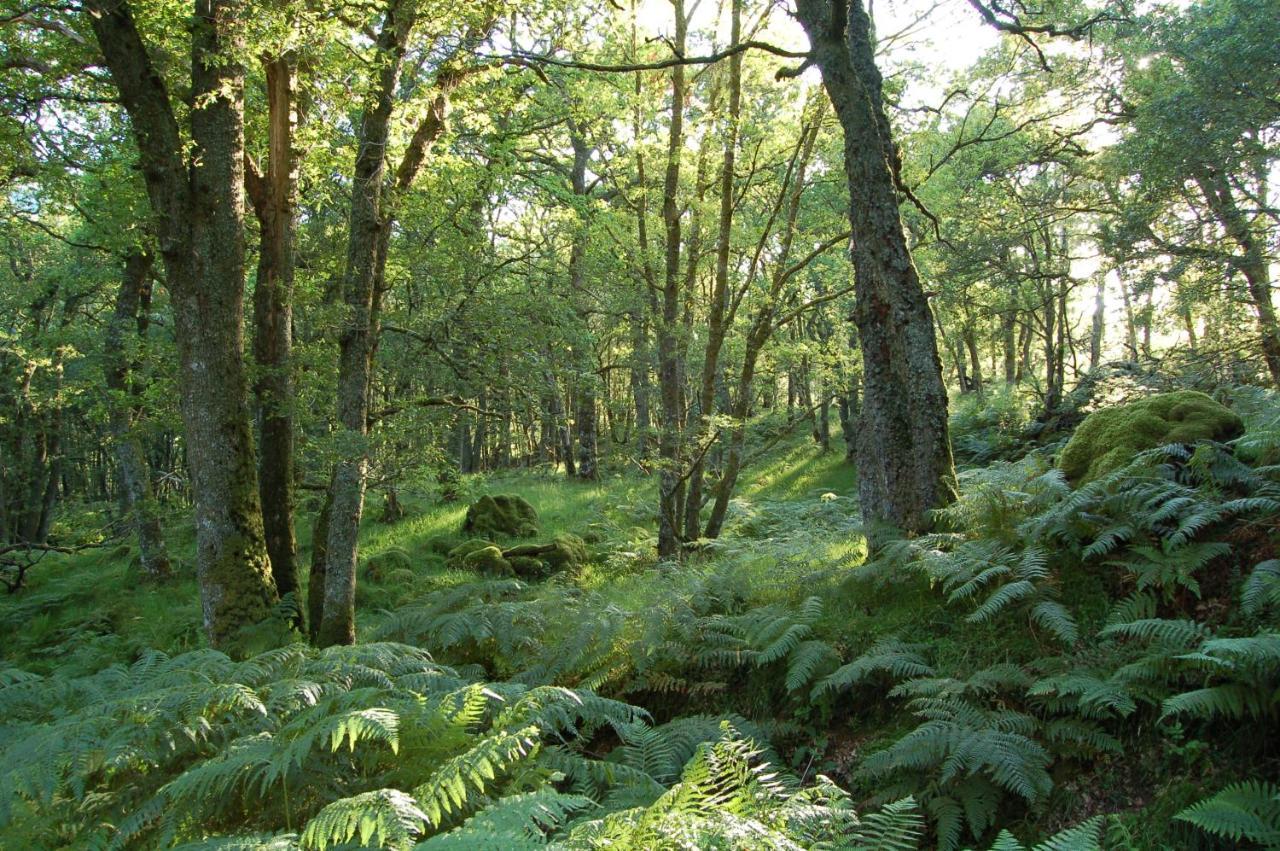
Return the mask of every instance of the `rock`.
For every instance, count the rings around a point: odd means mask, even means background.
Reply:
[[[1126,404],[1102,409],[1091,413],[1079,426],[1062,452],[1058,462],[1059,468],[1074,485],[1084,484],[1123,466],[1140,452],[1171,443],[1190,444],[1203,440],[1223,441],[1233,439],[1243,433],[1243,421],[1234,413],[1205,394],[1195,391],[1178,391],[1142,398]]]
[[[429,540],[427,546],[429,551],[436,554],[444,556],[448,556],[453,549],[460,545],[463,541],[455,536],[449,535],[435,536]]]
[[[491,540],[479,538],[474,538],[460,543],[448,552],[446,560],[447,565],[451,567],[461,567],[466,557],[472,553],[482,549],[496,546]]]
[[[537,512],[529,502],[517,495],[505,495],[489,496],[485,495],[468,508],[462,531],[473,536],[505,536],[521,538],[535,537],[539,531],[539,522]]]
[[[523,578],[538,578],[546,575],[548,570],[545,562],[535,556],[508,556],[504,554],[516,576]]]
[[[543,558],[553,570],[571,569],[579,567],[590,560],[590,553],[583,539],[576,535],[568,533],[556,536],[553,540],[551,552],[544,554]]]
[[[413,563],[411,556],[404,550],[399,548],[391,548],[369,558],[365,571],[366,577],[372,581],[379,582],[386,578],[392,571],[405,570],[412,571]]]
[[[512,563],[504,558],[502,550],[495,546],[488,546],[469,552],[462,560],[462,566],[467,569],[485,573],[504,575],[510,575],[514,572]]]
[[[390,571],[386,576],[386,580],[388,584],[397,585],[407,585],[413,583],[417,576],[412,570],[403,568]]]

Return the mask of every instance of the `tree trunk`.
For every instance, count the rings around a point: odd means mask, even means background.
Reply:
[[[363,511],[369,457],[367,441],[369,397],[376,334],[373,302],[379,275],[381,229],[390,225],[383,217],[384,167],[390,120],[405,47],[415,14],[410,6],[394,1],[387,9],[377,41],[377,77],[363,107],[354,173],[346,267],[341,285],[346,314],[339,344],[337,399],[340,457],[331,476],[322,619],[316,634],[318,645],[351,644],[355,639],[354,603],[359,527]]]
[[[137,327],[139,310],[153,259],[147,252],[135,251],[126,255],[123,275],[104,343],[105,383],[113,398],[109,401],[109,426],[121,479],[121,497],[127,519],[132,523],[138,538],[141,567],[148,577],[160,579],[171,576],[172,568],[165,544],[151,485],[150,473],[140,441],[133,428],[133,420],[136,408],[136,384],[130,380],[133,369],[126,341],[132,328]]]
[[[1280,328],[1272,299],[1269,261],[1266,251],[1266,240],[1255,233],[1236,201],[1227,182],[1219,172],[1201,172],[1194,177],[1208,205],[1228,236],[1240,249],[1234,264],[1245,278],[1249,295],[1255,311],[1260,336],[1263,358],[1273,383],[1280,387]]]
[[[205,630],[213,646],[233,648],[240,629],[267,619],[277,598],[265,544],[243,356],[244,241],[243,236],[243,70],[235,59],[240,47],[228,23],[242,11],[234,0],[197,0],[192,30],[192,100],[200,106],[190,112],[192,159],[188,168],[184,143],[161,76],[152,64],[127,3],[90,0],[87,6],[89,21],[131,120],[156,225],[172,301],[181,379],[181,406],[196,514],[197,568]]]
[[[955,476],[947,424],[947,402],[931,312],[908,249],[898,206],[896,173],[898,158],[883,105],[880,75],[875,65],[869,18],[859,0],[843,3],[830,0],[797,0],[797,14],[811,41],[813,56],[844,131],[846,178],[849,186],[856,296],[855,320],[862,346],[864,396],[859,432],[859,479],[862,515],[871,527],[889,526],[911,534],[930,527],[930,511],[955,499]]]
[[[659,524],[658,547],[659,559],[678,560],[680,556],[681,465],[680,400],[681,365],[679,361],[679,337],[681,226],[678,198],[681,152],[683,148],[683,130],[685,87],[685,73],[683,65],[676,64],[671,71],[671,112],[666,167],[664,179],[662,215],[665,237],[665,260],[658,329],[658,350],[660,397],[663,420],[659,438]],[[679,55],[684,53],[687,25],[683,0],[672,0],[675,17],[674,51]]]
[[[570,135],[574,157],[571,172],[571,189],[578,209],[575,217],[569,264],[570,288],[573,294],[582,341],[577,356],[580,362],[579,378],[576,388],[575,423],[578,447],[577,479],[593,481],[598,478],[598,449],[596,388],[590,337],[590,316],[586,302],[588,295],[584,280],[584,263],[589,233],[585,207],[588,202],[587,194],[586,171],[591,152],[576,121],[570,117]],[[572,471],[572,464],[566,464],[566,471]]]
[[[295,492],[293,403],[294,395],[291,364],[296,172],[296,158],[293,146],[293,66],[288,56],[263,61],[268,99],[268,158],[266,176],[259,176],[250,167],[246,183],[260,227],[260,246],[254,301],[254,355],[259,371],[254,387],[259,427],[259,480],[266,544],[277,589],[281,595],[296,594],[300,585],[294,524]]]
[[[1101,362],[1105,330],[1105,276],[1100,275],[1096,289],[1090,341],[1090,372],[1096,370]]]
[[[741,109],[741,81],[742,53],[735,53],[729,61],[727,125],[724,136],[719,189],[719,211],[714,274],[707,324],[707,341],[704,353],[698,398],[700,416],[693,449],[698,458],[690,472],[688,494],[685,509],[686,537],[697,538],[703,499],[704,458],[708,450],[705,444],[712,439],[712,423],[716,407],[716,385],[719,372],[719,359],[728,328],[727,320],[729,269],[734,202],[736,153]],[[742,0],[732,0],[729,48],[736,46],[741,39]]]

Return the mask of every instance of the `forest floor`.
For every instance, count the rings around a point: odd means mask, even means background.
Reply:
[[[747,471],[722,538],[698,549],[678,568],[654,564],[653,480],[612,473],[596,484],[575,483],[548,469],[463,478],[456,502],[405,487],[399,496],[408,513],[398,523],[379,523],[380,499],[371,500],[362,532],[357,617],[360,638],[421,645],[440,661],[483,678],[590,688],[647,709],[657,724],[685,715],[732,716],[771,741],[772,755],[803,781],[827,774],[864,802],[913,794],[911,785],[892,787],[861,771],[868,756],[907,740],[920,721],[891,685],[922,674],[958,700],[990,700],[996,714],[1007,708],[1002,694],[1034,693],[1030,671],[1076,670],[1110,656],[1088,641],[1059,657],[1051,636],[1009,618],[969,618],[921,571],[900,571],[891,581],[859,569],[867,556],[858,521],[855,474],[838,449],[824,452],[799,436],[780,444]],[[1172,815],[1233,780],[1271,772],[1275,762],[1250,725],[1214,728],[1212,742],[1178,723],[1121,726],[1125,746],[1057,750],[1051,767],[1053,780],[1030,808],[1005,792],[985,791],[969,822],[979,836],[990,823],[1036,837],[1108,812],[1108,848],[1200,848]],[[193,563],[194,537],[190,522],[176,512],[167,525],[169,545],[182,569],[162,586],[139,581],[135,547],[123,544],[67,555],[52,555],[31,572],[27,589],[0,600],[3,662],[29,672],[69,678],[132,662],[149,647],[172,654],[204,646]],[[516,588],[447,566],[439,541],[458,538],[468,503],[482,494],[518,493],[538,509],[544,538],[570,532],[589,540],[593,559],[579,570]],[[1080,636],[1099,635],[1121,596],[1108,574],[1066,562],[1055,580],[1057,600],[1074,615]],[[822,685],[840,659],[872,659],[839,689]],[[298,529],[302,565],[309,563],[312,514],[302,511]],[[962,475],[1008,476],[1011,464]],[[1033,470],[1007,488],[1031,491]],[[101,522],[86,510],[63,523]]]

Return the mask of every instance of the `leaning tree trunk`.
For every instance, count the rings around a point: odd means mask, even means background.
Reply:
[[[281,596],[299,591],[298,555],[295,528],[293,389],[291,366],[294,229],[295,159],[293,144],[293,66],[288,56],[263,61],[268,99],[268,157],[266,174],[260,177],[251,168],[247,185],[260,228],[260,248],[254,302],[254,355],[259,371],[254,388],[259,424],[259,488],[262,503],[265,537],[274,579]]]
[[[157,579],[167,578],[172,573],[151,485],[150,472],[141,443],[134,429],[135,402],[134,383],[131,379],[133,367],[126,342],[132,328],[137,327],[139,310],[153,260],[150,254],[134,250],[125,257],[123,275],[104,343],[105,383],[113,398],[109,402],[109,429],[120,475],[122,501],[126,516],[134,528],[138,539],[141,567],[147,576]]]
[[[1260,336],[1263,357],[1273,383],[1280,387],[1280,328],[1272,298],[1269,261],[1266,252],[1266,241],[1255,233],[1236,201],[1227,182],[1220,173],[1204,172],[1196,175],[1196,181],[1209,207],[1227,234],[1240,250],[1236,263],[1246,281],[1248,291],[1255,313]]]
[[[797,0],[797,14],[811,41],[812,53],[843,129],[846,175],[849,188],[856,295],[855,319],[862,347],[864,396],[859,431],[859,484],[863,518],[872,526],[888,526],[912,533],[929,528],[931,510],[955,499],[955,477],[947,424],[947,402],[930,308],[909,252],[898,207],[896,170],[898,158],[883,105],[880,75],[875,65],[869,18],[859,0],[846,3],[829,0]]]
[[[137,29],[129,5],[121,0],[89,0],[85,11],[129,117],[139,153],[171,296],[180,369],[181,403],[197,529],[197,572],[205,630],[213,646],[234,648],[241,629],[268,619],[277,597],[265,544],[243,356],[244,240],[243,231],[243,70],[236,58],[242,47],[229,26],[242,11],[236,0],[196,0],[192,29],[192,61],[190,126],[191,160],[162,79]]]

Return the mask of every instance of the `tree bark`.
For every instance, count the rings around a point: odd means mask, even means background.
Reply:
[[[113,313],[104,341],[105,383],[113,398],[109,402],[109,428],[120,474],[122,502],[127,519],[133,526],[138,539],[141,565],[144,573],[154,579],[167,578],[172,573],[151,485],[150,472],[139,438],[134,429],[136,383],[130,378],[134,368],[126,342],[132,329],[138,327],[138,316],[153,259],[151,255],[142,251],[132,251],[125,257],[124,270]]]
[[[659,320],[657,329],[660,396],[663,421],[659,437],[659,520],[658,553],[662,560],[678,560],[680,556],[681,462],[680,406],[679,319],[680,300],[681,214],[677,199],[683,138],[685,76],[683,64],[672,67],[670,121],[662,209],[665,239],[665,261]],[[672,0],[675,22],[673,49],[680,55],[684,52],[687,27],[683,0]]]
[[[883,105],[880,75],[875,65],[869,18],[859,0],[796,0],[798,18],[810,38],[814,58],[843,129],[846,174],[849,187],[856,300],[855,316],[863,357],[863,402],[859,431],[859,485],[863,518],[872,528],[891,527],[913,534],[930,528],[930,511],[955,499],[955,476],[947,423],[947,402],[930,308],[908,249],[898,206],[896,173],[898,158]]]
[[[263,60],[268,98],[268,155],[266,175],[259,176],[248,162],[246,185],[260,228],[260,245],[254,299],[254,356],[259,371],[254,389],[259,427],[259,490],[263,507],[264,533],[275,582],[280,595],[296,594],[299,588],[297,541],[294,527],[295,491],[293,402],[294,394],[291,363],[296,174],[296,156],[293,145],[293,64],[288,56]]]
[[[1098,281],[1095,293],[1095,300],[1090,339],[1090,364],[1089,368],[1091,372],[1097,369],[1101,363],[1105,330],[1105,276],[1100,275]]]
[[[135,25],[129,5],[121,0],[88,0],[88,19],[130,118],[154,217],[173,307],[181,380],[181,406],[196,514],[198,575],[205,632],[214,646],[234,649],[238,632],[269,617],[277,597],[264,538],[243,356],[244,241],[243,234],[243,70],[235,59],[240,48],[234,30],[240,8],[235,0],[196,0],[192,32],[192,99],[197,105],[190,114],[191,162],[185,160],[186,147],[162,80]]]
[[[337,405],[340,432],[339,457],[332,474],[325,559],[323,613],[315,636],[318,645],[351,644],[355,639],[354,605],[359,527],[363,511],[369,457],[367,441],[370,385],[375,344],[374,304],[381,229],[390,225],[383,218],[384,165],[391,117],[404,53],[415,16],[411,6],[394,0],[387,8],[377,40],[377,75],[363,107],[353,182],[346,265],[342,281],[342,298],[346,315],[339,343]]]

